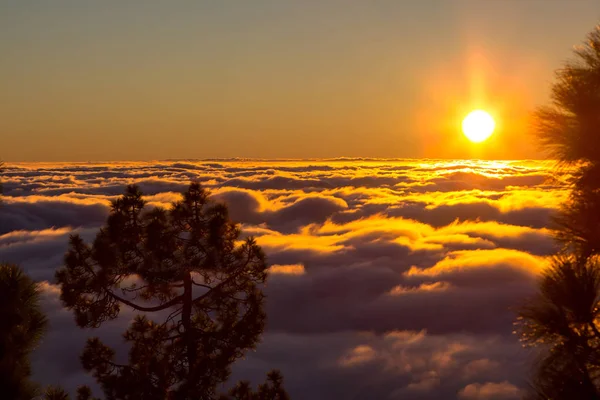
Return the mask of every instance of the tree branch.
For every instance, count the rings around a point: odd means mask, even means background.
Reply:
[[[240,275],[244,273],[252,257],[251,256],[252,252],[250,250],[247,259],[243,267],[240,268],[233,274],[231,276],[212,288],[207,292],[192,301],[194,304],[201,301],[205,298],[210,296],[215,290],[218,290],[225,285],[234,280]]]
[[[192,283],[196,286],[197,286],[209,289],[210,290],[214,289],[213,288],[212,286],[198,283],[196,282],[192,279]]]
[[[119,296],[115,295],[113,292],[106,290],[107,295],[116,300],[136,310],[144,312],[154,312],[164,310],[178,303],[183,299],[181,295],[174,298],[166,303],[162,304],[158,306],[150,307],[144,307],[136,304]]]
[[[120,289],[124,292],[134,292],[145,289],[149,287],[149,285],[143,285],[145,286],[135,287],[137,288],[127,287],[122,288]]]

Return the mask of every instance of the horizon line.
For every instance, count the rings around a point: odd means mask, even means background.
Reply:
[[[462,158],[442,158],[424,157],[420,158],[404,157],[328,157],[320,158],[316,157],[300,158],[290,158],[286,157],[278,158],[242,157],[213,157],[209,158],[177,158],[155,159],[128,159],[68,160],[59,161],[55,160],[41,160],[29,161],[17,160],[11,161],[7,160],[3,160],[5,168],[9,163],[14,164],[32,164],[36,163],[57,164],[75,164],[128,163],[183,162],[205,163],[210,162],[352,162],[356,161],[371,162],[398,162],[407,161],[411,162],[420,161],[467,161],[490,162],[498,162],[533,161],[540,162],[544,161],[553,162],[558,161],[547,158],[500,159]]]

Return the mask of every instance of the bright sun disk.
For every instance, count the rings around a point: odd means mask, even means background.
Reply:
[[[471,141],[477,143],[482,142],[491,136],[495,128],[495,123],[490,114],[482,110],[474,110],[465,117],[462,123],[462,129],[465,136]]]

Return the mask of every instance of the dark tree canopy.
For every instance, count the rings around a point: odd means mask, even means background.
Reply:
[[[563,246],[564,250],[571,252],[584,259],[591,256],[600,255],[600,191],[587,189],[588,190],[573,190],[567,203],[562,206],[560,213],[556,216],[555,220],[558,229],[556,237]]]
[[[563,205],[556,219],[557,239],[563,247],[542,275],[537,298],[519,311],[518,330],[524,342],[541,350],[531,384],[530,399],[600,399],[600,184],[600,26],[588,35],[586,42],[575,50],[575,58],[567,63],[557,72],[551,95],[551,104],[539,109],[536,114],[536,132],[540,143],[559,164],[568,168],[559,170],[572,178],[571,194],[567,203]]]
[[[263,252],[252,238],[240,241],[240,228],[230,220],[225,205],[210,202],[207,191],[195,182],[170,209],[146,208],[142,194],[136,186],[128,187],[124,196],[113,202],[106,226],[101,229],[92,245],[86,244],[80,236],[72,236],[64,265],[55,275],[62,287],[61,298],[66,307],[73,310],[78,326],[88,328],[99,327],[103,322],[117,318],[124,307],[140,312],[123,336],[130,346],[128,363],[119,363],[113,350],[96,338],[89,339],[81,358],[84,368],[92,373],[101,385],[108,399],[192,399],[197,400],[217,398],[217,387],[229,378],[231,364],[256,346],[264,327],[263,296],[259,286],[265,282],[267,266]]]
[[[577,398],[600,399],[600,333],[599,329],[600,305],[600,265],[597,257],[582,258],[575,255],[564,255],[554,257],[551,265],[544,273],[541,280],[538,296],[520,310],[517,325],[522,341],[527,345],[539,347],[543,352],[536,366],[532,383],[533,393],[530,398],[534,399],[572,399]]]
[[[564,346],[555,349],[546,356],[538,360],[536,366],[536,372],[530,385],[530,391],[524,396],[524,400],[554,400],[581,399],[596,400],[600,398],[596,386],[589,376],[588,372],[582,371]]]
[[[575,58],[567,63],[556,72],[556,80],[552,87],[551,98],[551,105],[539,108],[536,114],[536,131],[540,144],[547,149],[551,156],[564,163],[591,163],[597,165],[600,161],[600,26],[589,33],[585,43],[575,49]]]
[[[0,374],[0,397],[8,399],[22,400],[29,400],[37,394],[37,385],[30,381],[31,370],[29,356],[41,339],[46,329],[47,321],[39,306],[39,292],[38,285],[34,282],[16,265],[6,264],[0,264],[0,322]]]
[[[540,288],[538,296],[529,304],[521,309],[519,323],[521,328],[522,340],[530,344],[551,344],[556,342],[561,345],[574,346],[571,351],[581,348],[593,348],[587,345],[588,341],[600,336],[597,325],[600,312],[599,304],[600,298],[600,271],[598,267],[598,260],[590,258],[585,260],[566,256],[556,256],[545,272],[540,282]],[[583,358],[588,359],[586,354]]]
[[[50,386],[46,388],[43,399],[46,400],[71,400],[71,398],[66,390],[60,387],[56,386]],[[91,389],[86,386],[80,386],[77,391],[76,400],[99,400],[96,398],[92,397]]]
[[[2,181],[0,178],[0,203],[2,202],[2,198],[3,188]],[[4,171],[4,164],[1,160],[0,162],[0,175],[2,175]]]
[[[600,250],[600,91],[600,25],[588,34],[586,41],[575,49],[573,59],[565,63],[563,67],[556,72],[556,80],[552,87],[550,104],[538,109],[536,113],[536,132],[540,145],[561,165],[569,165],[568,174],[572,184],[572,193],[557,219],[559,231],[557,239],[565,246],[565,250],[576,252],[582,257],[598,254]]]
[[[239,383],[226,395],[222,395],[219,400],[289,400],[289,397],[283,387],[283,378],[278,371],[273,371],[268,374],[266,383],[259,386],[256,392],[253,391],[248,381],[243,381]]]
[[[44,400],[70,400],[70,397],[68,393],[63,389],[59,387],[54,386],[50,386],[46,388],[44,395]]]

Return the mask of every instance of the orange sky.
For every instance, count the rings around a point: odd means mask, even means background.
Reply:
[[[597,1],[581,0],[574,2],[530,0],[478,1],[474,0],[401,2],[383,1],[255,1],[170,3],[154,0],[135,4],[70,2],[59,0],[51,2],[17,1],[0,4],[0,46],[2,50],[0,104],[0,157],[6,161],[150,159],[227,157],[296,158],[312,157],[517,158],[538,157],[527,133],[527,119],[532,108],[546,101],[553,72],[598,21]],[[497,130],[488,141],[477,145],[469,143],[460,133],[461,118],[472,108],[485,108],[496,118]]]

